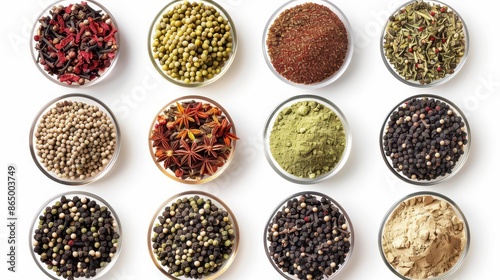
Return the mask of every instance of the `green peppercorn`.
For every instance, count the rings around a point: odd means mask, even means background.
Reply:
[[[229,22],[219,13],[215,7],[202,3],[185,1],[162,14],[153,32],[151,47],[153,56],[167,76],[185,83],[201,82],[213,78],[215,74],[220,73],[222,68],[232,55],[233,41],[232,31]],[[219,52],[219,47],[227,52]],[[205,72],[199,70],[211,69]]]

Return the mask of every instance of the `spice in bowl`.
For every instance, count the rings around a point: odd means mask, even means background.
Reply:
[[[283,102],[271,115],[265,128],[266,150],[268,159],[277,172],[285,178],[298,183],[314,183],[323,180],[337,172],[345,164],[350,147],[350,134],[345,118],[337,107],[326,99],[310,95],[301,95]]]
[[[409,98],[391,111],[381,132],[381,149],[386,163],[396,175],[408,182],[416,184],[424,184],[437,183],[452,176],[461,168],[468,154],[470,143],[470,130],[464,116],[454,104],[440,97],[429,95],[420,95]]]
[[[149,252],[157,267],[166,275],[173,279],[201,279],[205,278],[214,279],[225,272],[234,259],[238,248],[238,226],[235,218],[227,206],[215,197],[209,194],[201,192],[184,192],[168,200],[159,210],[152,221],[152,225],[148,233],[150,241]]]
[[[236,34],[231,20],[226,11],[216,3],[211,1],[192,1],[180,0],[168,4],[156,17],[150,30],[150,45],[149,50],[150,56],[156,68],[164,77],[178,85],[185,86],[198,86],[208,84],[222,75],[231,63],[235,55],[236,47]]]
[[[234,153],[237,136],[232,122],[226,111],[214,101],[207,98],[192,96],[186,96],[178,99],[160,111],[152,126],[149,141],[151,153],[158,167],[171,178],[184,183],[204,183],[217,177],[227,166]]]
[[[448,6],[437,1],[423,1],[419,0],[407,3],[391,16],[385,28],[382,40],[382,51],[386,65],[396,77],[410,85],[418,86],[425,85],[434,85],[448,80],[461,68],[465,61],[468,47],[466,26],[460,16]]]
[[[337,7],[326,1],[294,1],[287,3],[278,10],[268,23],[264,37],[264,55],[273,72],[286,81],[301,86],[323,86],[338,78],[345,69],[352,53],[352,40],[350,36],[350,28],[346,18]]]
[[[32,156],[39,168],[52,179],[63,184],[75,185],[89,183],[103,176],[110,168],[117,158],[119,147],[119,131],[115,118],[106,106],[95,98],[81,94],[68,94],[51,102],[42,110],[34,121],[30,135],[32,141],[30,147]]]
[[[119,222],[112,208],[100,198],[91,194],[82,192],[75,192],[58,195],[55,199],[51,199],[41,210],[32,227],[31,249],[33,257],[41,269],[52,279],[61,279],[92,278],[104,275],[116,261],[121,247],[121,235]]]
[[[103,75],[109,72],[117,57],[119,45],[116,22],[108,11],[98,3],[91,1],[83,1],[79,3],[64,0],[58,2],[42,14],[34,30],[32,46],[34,59],[42,72],[51,79],[60,84],[71,86],[77,86],[88,85],[101,80]]]
[[[392,271],[403,279],[431,279],[448,276],[458,269],[468,251],[469,243],[469,231],[467,223],[461,212],[455,204],[447,198],[439,194],[422,192],[411,195],[398,202],[386,216],[379,235],[380,252],[384,261]]]
[[[346,264],[352,252],[354,238],[351,223],[344,210],[331,198],[322,194],[313,192],[305,192],[294,195],[287,199],[275,210],[266,227],[264,238],[265,250],[270,261],[277,271],[287,279],[315,280],[330,279],[337,275]]]

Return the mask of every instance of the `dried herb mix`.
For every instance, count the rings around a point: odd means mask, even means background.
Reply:
[[[117,146],[117,129],[109,115],[101,110],[97,106],[78,101],[65,100],[58,102],[42,115],[34,131],[36,154],[42,166],[48,171],[53,173],[59,178],[70,180],[84,180],[95,176],[104,170],[114,156]]]
[[[319,198],[312,194],[305,194],[288,200],[272,218],[266,229],[269,253],[272,260],[283,272],[294,276],[299,279],[316,280],[325,279],[333,274],[345,263],[347,256],[351,250],[351,230],[345,215],[331,200],[325,197]]]
[[[226,17],[213,6],[200,2],[183,1],[163,13],[153,32],[152,51],[154,59],[158,61],[162,70],[170,77],[186,84],[203,82],[220,73],[234,50],[233,39],[231,32],[232,27]]]
[[[158,262],[167,268],[167,272],[174,277],[182,277],[198,279],[218,272],[233,252],[236,240],[236,229],[227,211],[213,203],[211,199],[194,195],[180,198],[165,207],[163,212],[158,217],[153,229],[153,235],[151,239],[153,252]]]
[[[82,85],[89,81],[93,81],[101,76],[111,64],[117,53],[118,48],[116,27],[109,14],[104,13],[91,7],[86,1],[74,4],[53,6],[48,15],[42,17],[38,20],[40,24],[33,39],[36,41],[35,50],[39,53],[36,60],[50,76],[56,76],[57,80],[68,85]]]
[[[70,280],[77,278],[88,278],[96,276],[99,270],[103,268],[111,262],[117,251],[120,240],[117,222],[108,208],[104,205],[100,205],[99,202],[85,196],[75,196],[69,199],[64,195],[52,205],[48,205],[40,217],[33,236],[33,252],[39,256],[41,262],[47,265],[47,269],[55,272],[57,276]]]
[[[239,139],[234,133],[233,125],[217,106],[207,102],[190,100],[177,102],[166,109],[158,116],[150,137],[155,156],[157,162],[161,162],[166,170],[170,170],[175,176],[181,179],[200,180],[216,173],[218,169],[225,164],[232,152],[233,142]]]
[[[424,97],[422,98],[413,98],[404,103],[391,113],[383,134],[383,152],[394,169],[410,179],[420,181],[430,181],[451,173],[464,153],[464,146],[468,144],[468,136],[464,120],[456,114],[450,105],[438,99]]]
[[[329,108],[322,104],[315,101],[299,101],[281,110],[275,120],[269,138],[270,151],[273,157],[283,170],[295,176],[302,178],[308,178],[313,179],[332,170],[340,161],[343,155],[346,144],[346,136],[343,124],[337,115]]]
[[[348,50],[348,34],[345,25],[331,9],[323,5],[314,3],[306,3],[297,5],[282,12],[275,20],[269,29],[266,41],[268,55],[275,70],[287,80],[300,84],[313,84],[323,81],[337,72],[343,64],[346,58]]]
[[[446,75],[453,74],[464,56],[466,46],[464,28],[464,24],[457,14],[446,6],[440,4],[424,1],[416,1],[409,4],[389,18],[384,37],[383,47],[385,56],[394,69],[402,78],[422,84],[428,84],[444,78]]]

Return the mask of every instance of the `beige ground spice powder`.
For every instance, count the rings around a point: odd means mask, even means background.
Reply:
[[[429,195],[412,197],[402,202],[393,212],[388,219],[383,229],[381,241],[384,255],[386,259],[399,274],[412,279],[425,279],[438,276],[451,269],[458,261],[467,244],[467,236],[464,222],[447,201]]]

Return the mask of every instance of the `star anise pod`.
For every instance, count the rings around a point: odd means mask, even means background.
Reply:
[[[176,156],[175,157],[175,152],[178,147],[179,143],[179,141],[174,141],[171,143],[166,143],[168,144],[164,147],[158,147],[155,153],[155,155],[157,158],[157,162],[163,162],[164,168],[168,170],[171,166],[175,164],[175,165],[180,166],[180,164]]]
[[[165,124],[158,123],[153,131],[152,135],[149,139],[154,142],[152,143],[153,147],[158,147],[160,146],[166,149],[168,147],[170,140],[171,133],[167,128]]]
[[[205,135],[203,137],[203,144],[198,146],[197,147],[197,151],[204,152],[214,157],[218,157],[218,153],[216,153],[224,147],[224,145],[217,143],[217,139],[213,134],[209,137]]]
[[[186,162],[189,167],[189,168],[193,168],[194,164],[197,162],[202,160],[202,156],[201,156],[195,151],[197,146],[196,141],[192,141],[191,145],[187,142],[181,138],[180,143],[182,148],[177,150],[174,154],[174,155],[182,157],[181,158],[181,164],[179,165],[184,165]]]
[[[175,118],[174,125],[179,125],[179,128],[181,128],[183,124],[186,128],[189,128],[189,122],[193,122],[195,121],[193,117],[196,113],[195,111],[191,110],[186,110],[180,103],[176,102],[177,107],[177,111],[174,112]]]

